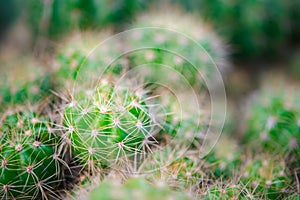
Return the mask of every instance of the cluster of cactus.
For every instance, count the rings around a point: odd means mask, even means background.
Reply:
[[[21,109],[19,110],[9,110],[5,112],[1,118],[0,125],[1,141],[0,145],[1,167],[1,176],[0,180],[1,190],[0,194],[2,199],[31,199],[46,198],[48,196],[56,198],[58,193],[52,190],[58,188],[63,178],[63,162],[59,150],[60,138],[54,126],[54,123],[48,117],[43,115],[36,111],[29,111],[25,109]]]
[[[201,75],[213,77],[212,69],[215,61],[221,71],[226,65],[226,51],[222,41],[193,17],[174,12],[170,14],[161,11],[143,15],[133,27],[156,26],[155,32],[142,29],[131,36],[118,39],[116,46],[94,48],[90,54],[91,47],[102,42],[103,36],[107,37],[106,33],[100,34],[91,33],[86,35],[89,42],[83,41],[80,45],[76,36],[61,48],[53,64],[54,70],[50,73],[59,83],[53,86],[52,78],[35,78],[33,82],[22,85],[13,94],[9,83],[0,88],[1,98],[1,110],[8,109],[0,116],[0,157],[1,161],[0,194],[3,199],[37,199],[60,198],[59,189],[65,190],[69,180],[65,175],[64,170],[68,171],[74,180],[80,174],[84,174],[86,179],[78,181],[88,188],[83,195],[77,194],[80,190],[71,192],[71,198],[106,199],[191,199],[201,197],[205,199],[212,199],[295,198],[292,173],[299,165],[298,153],[300,128],[299,117],[299,109],[293,102],[287,104],[288,100],[283,95],[267,96],[267,104],[259,102],[252,107],[242,144],[251,149],[251,153],[267,155],[248,159],[249,155],[244,155],[234,140],[222,136],[221,141],[210,153],[203,157],[201,153],[204,137],[210,137],[204,134],[209,124],[210,111],[205,110],[209,105],[209,96],[206,89],[199,88],[197,82]],[[183,76],[192,87],[190,88],[181,87],[181,81],[174,80],[170,88],[179,88],[178,93],[172,96],[171,91],[153,84],[154,80],[163,80],[165,75],[160,68],[154,68],[153,74],[140,77],[141,86],[123,76],[132,69],[143,64],[163,65],[173,69]],[[63,101],[42,102],[57,104],[41,109],[35,108],[44,98],[65,86],[71,92],[70,99],[63,97]],[[132,176],[142,177],[126,180],[124,184],[116,184],[109,175],[115,171],[126,174],[122,180]],[[57,4],[75,4],[68,1],[64,2],[53,1],[53,16],[61,7]],[[76,6],[80,5],[86,9],[97,1],[90,1],[86,4],[78,0]],[[196,91],[196,100],[202,102],[199,114],[192,95]],[[188,35],[183,37],[161,28],[170,28]],[[96,177],[101,181],[100,185],[91,182]],[[291,164],[288,159],[286,155],[294,157]],[[137,51],[128,53],[128,47]],[[182,56],[176,55],[176,51],[183,52]],[[192,58],[186,61],[181,56]],[[276,153],[278,157],[272,157],[271,153]],[[119,55],[124,50],[127,55]],[[145,47],[140,50],[133,47]]]

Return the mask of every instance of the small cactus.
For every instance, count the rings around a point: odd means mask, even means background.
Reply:
[[[115,183],[109,180],[104,181],[96,188],[90,193],[90,200],[95,200],[100,198],[107,200],[111,199],[130,200],[134,198],[148,200],[152,199],[156,199],[167,200],[167,199],[182,200],[193,199],[182,192],[172,191],[168,186],[163,183],[157,182],[154,184],[149,183],[143,178],[133,178],[126,181],[124,185],[113,184]]]
[[[250,199],[252,198],[247,198],[242,189],[237,186],[226,185],[224,186],[217,186],[219,185],[215,186],[209,187],[205,193],[202,198],[208,200],[218,200],[237,199],[242,199],[247,200],[245,199]]]
[[[134,91],[124,88],[117,89],[117,86],[111,83],[102,81],[87,98],[76,99],[76,101],[72,101],[64,110],[64,125],[67,131],[66,135],[69,139],[72,150],[75,157],[79,162],[91,172],[96,169],[102,166],[107,166],[124,159],[128,164],[134,155],[144,153],[148,140],[155,140],[154,136],[157,126],[154,115],[150,112],[151,106],[147,101],[147,98],[152,98],[146,96],[141,89]]]
[[[266,92],[262,97],[258,96],[259,98],[256,102],[258,103],[253,103],[252,110],[248,119],[248,124],[245,136],[244,137],[244,142],[249,144],[257,150],[261,149],[260,150],[272,152],[274,151],[281,154],[293,152],[297,152],[300,144],[300,111],[298,107],[290,100],[294,98],[288,94],[284,94],[273,92]]]
[[[263,155],[263,156],[256,158],[248,160],[246,162],[241,168],[242,177],[240,178],[240,182],[255,196],[259,198],[267,199],[274,199],[279,197],[281,198],[286,197],[290,190],[292,181],[284,162],[283,159],[277,158],[271,158],[270,155]]]
[[[0,150],[1,162],[0,195],[6,199],[46,199],[51,196],[53,197],[57,197],[57,193],[53,189],[58,187],[62,179],[62,163],[64,163],[59,153],[59,138],[50,119],[33,111],[24,110],[8,112],[5,112],[0,123],[1,142]]]
[[[127,56],[131,66],[139,66],[145,64],[151,65],[146,70],[152,70],[153,76],[144,76],[151,80],[158,77],[162,80],[165,78],[161,68],[168,69],[167,74],[171,70],[176,71],[180,76],[179,78],[187,80],[189,84],[194,85],[202,80],[204,76],[211,77],[214,65],[216,63],[220,71],[225,72],[227,65],[227,50],[222,40],[211,30],[205,24],[198,21],[192,16],[183,14],[177,9],[173,9],[169,12],[164,9],[159,9],[139,16],[132,27],[137,28],[134,33],[128,36],[127,41],[130,50],[135,50]],[[175,74],[171,78],[176,78]],[[179,82],[177,86],[183,83]]]
[[[219,179],[226,180],[238,174],[241,163],[241,155],[242,157],[241,151],[235,142],[231,141],[230,140],[230,139],[223,136],[214,148],[204,159],[207,163],[206,170],[207,171],[212,173],[213,179]]]

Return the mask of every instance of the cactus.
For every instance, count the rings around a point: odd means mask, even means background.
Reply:
[[[57,194],[54,189],[57,189],[62,180],[62,166],[64,162],[59,153],[59,138],[52,121],[48,118],[34,111],[33,112],[26,108],[19,110],[13,110],[5,112],[0,122],[1,142],[0,154],[1,156],[1,174],[0,183],[1,187],[0,194],[4,199],[46,199],[49,197],[57,198]]]
[[[145,199],[145,200],[152,199],[175,199],[173,200],[180,199],[193,199],[182,192],[177,192],[173,191],[166,185],[157,181],[156,184],[151,184],[147,182],[144,178],[133,178],[126,181],[124,185],[118,185],[111,181],[107,180],[103,182],[96,188],[90,193],[90,200],[95,200],[100,198],[103,199],[112,199],[129,200],[134,198]]]
[[[256,197],[264,199],[268,198],[269,199],[283,198],[287,196],[291,189],[291,185],[292,181],[288,171],[282,158],[273,158],[269,155],[264,155],[257,158],[252,159],[246,161],[241,170],[242,176],[240,182]]]
[[[300,114],[298,106],[293,101],[293,95],[291,96],[292,93],[286,92],[285,94],[273,92],[264,92],[261,98],[258,94],[259,99],[254,104],[253,102],[252,110],[248,119],[248,127],[245,134],[244,138],[244,142],[249,144],[257,150],[261,150],[271,152],[276,152],[281,154],[285,154],[293,152],[297,153],[297,149],[300,144],[300,123],[299,125]]]
[[[86,77],[89,77],[90,82],[97,81],[101,75],[108,74],[112,74],[119,75],[128,68],[124,63],[126,58],[118,58],[120,51],[120,44],[101,45],[104,40],[111,36],[111,30],[101,32],[87,31],[75,33],[70,34],[69,36],[62,40],[62,48],[58,49],[56,54],[56,58],[51,66],[53,66],[52,71],[54,76],[61,87],[66,87],[70,90],[76,80],[76,82],[82,81],[81,78],[86,83]],[[110,68],[110,64],[114,61],[115,64],[119,64],[123,69],[117,68]]]
[[[235,142],[231,141],[232,139],[227,138],[223,136],[215,147],[204,159],[207,162],[206,171],[210,172],[214,179],[228,180],[230,178],[238,175],[239,170],[241,163],[241,158],[242,156],[241,151]]]
[[[164,65],[177,71],[182,77],[178,77],[187,79],[189,84],[194,85],[205,76],[211,77],[214,63],[216,63],[219,68],[222,72],[226,71],[228,65],[226,48],[223,41],[205,24],[200,22],[192,16],[182,14],[182,12],[174,8],[169,11],[165,9],[160,9],[141,15],[137,18],[136,22],[132,24],[132,28],[139,28],[132,34],[128,36],[127,41],[130,50],[135,50],[128,55],[129,66],[133,67],[145,64],[150,64],[151,68],[149,66],[146,70],[153,70],[152,77],[145,75],[150,81],[154,78],[160,77],[159,80],[163,80],[166,72],[162,73],[162,70],[156,65]],[[156,27],[156,29],[150,29],[146,27]],[[181,81],[176,85],[182,85]],[[172,30],[170,31],[165,30],[166,28]],[[176,78],[176,75],[169,75]],[[191,63],[197,65],[195,66],[191,65]],[[177,23],[171,23],[175,21]]]
[[[247,196],[243,190],[244,189],[239,188],[239,186],[234,186],[228,185],[222,186],[216,185],[218,186],[213,186],[208,188],[205,192],[202,198],[208,200],[215,200],[222,199],[220,200],[233,199],[242,199],[247,200],[245,199],[250,199],[252,198],[247,198]]]
[[[135,154],[143,154],[148,144],[148,140],[153,140],[158,125],[153,114],[149,111],[154,105],[147,101],[152,98],[145,96],[144,91],[140,89],[134,91],[127,88],[114,86],[113,83],[102,81],[87,98],[81,98],[71,102],[64,110],[64,125],[67,131],[66,136],[70,141],[74,156],[79,162],[91,172],[93,172],[98,168],[116,163],[124,159],[128,164]]]
[[[31,59],[24,59],[24,58],[19,55],[14,55],[22,58],[12,61],[6,58],[3,59],[2,71],[1,75],[0,86],[0,111],[4,111],[9,107],[13,107],[17,105],[21,105],[34,104],[40,101],[50,97],[51,91],[55,89],[56,84],[54,82],[52,77],[40,66]]]

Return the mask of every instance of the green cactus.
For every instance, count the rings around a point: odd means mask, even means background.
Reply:
[[[97,32],[92,31],[76,32],[71,34],[62,41],[63,45],[58,51],[56,55],[56,59],[53,63],[53,75],[61,87],[66,87],[70,90],[76,80],[76,82],[82,81],[86,82],[86,77],[89,77],[90,82],[97,81],[99,77],[105,74],[112,74],[119,75],[128,68],[124,63],[126,58],[119,58],[120,48],[120,44],[102,45],[103,41],[111,36],[111,31],[107,31]],[[111,68],[110,65],[113,60],[115,64],[121,65],[119,67]]]
[[[209,187],[207,191],[206,190],[203,196],[203,199],[210,200],[217,200],[222,199],[220,200],[233,199],[237,199],[242,200],[251,199],[249,196],[248,198],[246,193],[238,186],[224,185],[226,186],[215,186]]]
[[[57,193],[53,190],[57,188],[63,179],[62,174],[62,166],[64,162],[59,153],[59,138],[50,119],[33,111],[25,110],[9,111],[5,112],[0,122],[1,144],[0,149],[1,161],[0,196],[5,199],[46,199],[49,197],[53,197],[57,198]]]
[[[265,199],[273,199],[282,198],[286,197],[289,192],[290,192],[292,180],[286,167],[283,159],[271,157],[270,155],[264,155],[257,158],[251,159],[246,161],[241,170],[242,176],[239,181],[254,195],[252,196]]]
[[[192,16],[182,14],[181,11],[174,9],[167,11],[162,9],[158,9],[138,17],[136,22],[131,26],[134,28],[139,28],[132,34],[128,36],[127,43],[131,50],[136,50],[128,54],[129,66],[134,67],[144,64],[148,64],[152,67],[148,67],[147,70],[154,70],[150,73],[150,76],[144,76],[152,80],[160,76],[159,80],[163,80],[165,75],[159,67],[162,65],[169,67],[174,70],[183,77],[178,77],[187,79],[189,84],[194,85],[202,79],[204,75],[209,77],[213,75],[212,73],[215,62],[223,73],[228,65],[226,48],[223,41],[206,25]],[[155,29],[147,28],[149,27],[156,27]],[[166,29],[170,29],[172,31],[164,30]],[[178,85],[183,84],[180,81]],[[176,76],[171,75],[176,79]],[[171,23],[175,21],[177,23]]]
[[[128,164],[134,155],[144,153],[148,140],[154,139],[154,134],[158,125],[155,120],[155,116],[150,111],[152,104],[147,105],[147,98],[151,98],[144,95],[141,89],[134,91],[127,88],[118,87],[111,83],[102,81],[90,95],[86,98],[75,99],[64,109],[64,125],[67,131],[66,135],[70,141],[74,156],[82,165],[92,172],[96,169],[102,166],[107,166],[123,160],[124,158]]]
[[[107,180],[103,182],[96,188],[90,193],[90,200],[95,200],[100,198],[104,200],[118,199],[121,200],[129,200],[135,198],[148,200],[153,199],[174,199],[174,200],[178,199],[182,200],[189,199],[193,199],[182,192],[172,191],[168,186],[162,183],[157,182],[154,184],[149,183],[143,178],[133,178],[126,181],[124,185],[119,185],[111,181]]]
[[[29,104],[32,105],[46,99],[50,97],[52,93],[51,91],[55,89],[56,85],[52,77],[38,64],[34,60],[17,54],[13,54],[14,56],[18,56],[21,58],[14,60],[12,60],[8,57],[1,58],[2,62],[1,69],[2,72],[0,76],[0,111],[5,111],[9,107],[13,107],[17,105],[25,105]]]
[[[250,144],[254,149],[283,154],[294,152],[296,153],[298,148],[300,144],[300,123],[299,125],[300,114],[298,106],[293,102],[289,100],[294,98],[288,94],[272,92],[265,92],[253,105],[248,120],[248,124],[245,136],[244,137],[244,142]]]
[[[213,177],[213,179],[218,179],[227,180],[238,175],[239,170],[241,163],[242,154],[241,151],[235,142],[231,141],[233,139],[225,138],[227,137],[222,137],[215,147],[213,149],[204,159],[207,162],[206,171],[210,172]]]

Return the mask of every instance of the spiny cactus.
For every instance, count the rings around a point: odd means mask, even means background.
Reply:
[[[103,182],[96,188],[90,193],[90,200],[95,200],[100,198],[107,200],[112,199],[129,200],[135,198],[148,200],[153,199],[174,199],[174,200],[178,199],[183,200],[192,199],[192,198],[181,192],[172,191],[166,184],[158,182],[154,184],[149,183],[143,178],[133,178],[126,181],[124,185],[120,185],[116,184],[112,181],[107,180]]]
[[[45,70],[31,59],[25,59],[19,55],[16,56],[20,56],[20,60],[15,60],[13,61],[5,59],[3,61],[1,77],[0,84],[0,111],[4,111],[9,107],[13,107],[17,105],[22,105],[38,103],[39,101],[49,97],[52,90],[56,87],[52,77],[46,74]]]
[[[61,157],[59,150],[59,138],[54,126],[50,119],[34,111],[25,108],[17,111],[6,111],[3,115],[0,122],[1,143],[0,150],[1,162],[0,195],[4,199],[46,199],[51,196],[56,198],[58,194],[54,191],[59,185],[62,180],[62,166],[64,162]]]
[[[281,154],[285,153],[296,152],[299,147],[300,143],[300,111],[298,107],[295,103],[292,96],[288,95],[293,93],[286,92],[286,94],[282,93],[270,92],[265,92],[265,94],[260,94],[263,96],[259,96],[257,102],[253,103],[248,120],[248,127],[244,139],[245,143],[249,143],[254,148],[257,150],[261,149],[262,150],[272,152],[274,151]]]
[[[247,196],[241,187],[240,189],[238,185],[233,186],[229,185],[221,186],[218,185],[216,186],[209,187],[202,197],[203,199],[210,200],[217,200],[222,199],[220,200],[233,199],[242,199],[247,200],[245,199],[250,199],[252,198],[247,198]]]
[[[242,156],[241,150],[239,148],[236,143],[223,135],[220,140],[217,144],[212,150],[204,159],[207,163],[206,170],[207,171],[212,173],[213,179],[220,179],[225,180],[238,175],[240,164],[241,164]]]
[[[144,64],[148,64],[152,67],[148,67],[147,70],[153,70],[153,76],[158,77],[165,78],[161,68],[159,67],[170,68],[177,71],[177,73],[181,75],[179,78],[187,79],[188,83],[193,85],[201,80],[203,80],[201,76],[211,76],[215,62],[221,71],[226,70],[227,62],[227,50],[223,42],[213,31],[209,29],[207,25],[198,21],[192,16],[188,15],[184,15],[177,9],[168,10],[164,9],[160,9],[138,16],[136,22],[132,24],[132,28],[140,28],[135,30],[134,34],[129,35],[127,39],[128,46],[134,51],[127,55],[131,66],[136,67]],[[145,75],[146,78],[153,80],[150,76]],[[148,27],[157,27],[153,29]],[[167,29],[171,29],[171,31],[165,30]],[[175,79],[177,77],[172,75]]]
[[[53,68],[53,75],[59,83],[60,87],[66,87],[71,90],[75,80],[78,84],[78,82],[82,81],[86,82],[86,77],[89,77],[89,82],[97,81],[99,77],[107,73],[119,75],[129,67],[125,66],[123,57],[118,59],[120,52],[120,44],[111,42],[103,45],[103,41],[111,36],[111,30],[99,32],[87,31],[70,34],[69,36],[62,40],[63,45],[58,51],[55,59],[52,66]],[[122,69],[116,67],[114,68],[110,68],[110,64],[114,61],[121,66]]]
[[[266,199],[266,198],[270,199],[283,198],[287,196],[291,189],[291,185],[292,181],[286,166],[282,158],[273,158],[269,155],[264,155],[257,158],[247,160],[241,169],[242,176],[239,181],[254,195],[251,197],[254,197]]]
[[[87,98],[81,98],[71,102],[64,110],[64,125],[67,131],[66,135],[69,139],[72,150],[75,157],[82,165],[92,172],[102,166],[107,166],[123,160],[129,163],[135,155],[140,155],[146,152],[149,140],[154,140],[154,135],[158,126],[154,116],[150,108],[156,105],[147,102],[152,98],[145,95],[143,90],[139,88],[135,91],[124,87],[119,87],[111,83],[102,80],[91,93]]]

